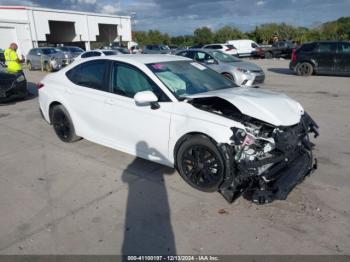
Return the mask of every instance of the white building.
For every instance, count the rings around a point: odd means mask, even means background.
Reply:
[[[100,42],[131,41],[131,18],[128,16],[119,16],[103,14],[79,12],[63,10],[50,9],[34,7],[12,6],[0,6],[0,48],[4,49],[8,47],[11,42],[17,43],[19,47],[18,52],[21,54],[26,55],[31,48],[41,46],[62,44],[79,46],[89,50],[92,42]]]

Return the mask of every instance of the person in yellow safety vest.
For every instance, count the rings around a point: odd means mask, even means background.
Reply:
[[[17,51],[18,47],[16,43],[11,43],[9,48],[5,50],[4,55],[5,58],[5,62],[7,66],[7,71],[10,73],[22,73],[22,69],[21,62],[22,64],[25,60],[23,54],[21,59],[18,58]]]

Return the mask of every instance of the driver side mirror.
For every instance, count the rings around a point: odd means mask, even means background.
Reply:
[[[215,60],[213,59],[209,59],[205,61],[205,64],[216,64]]]
[[[135,94],[134,99],[136,104],[141,106],[150,105],[151,105],[151,109],[157,109],[160,107],[158,103],[158,97],[151,91],[142,91]]]

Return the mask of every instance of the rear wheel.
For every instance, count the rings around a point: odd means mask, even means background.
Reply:
[[[300,76],[310,76],[313,72],[313,67],[310,63],[306,62],[302,62],[304,63],[299,64],[296,69],[297,74]]]
[[[181,144],[176,155],[176,162],[178,171],[183,179],[191,186],[201,191],[209,192],[213,192],[217,191],[224,178],[224,172],[225,168],[223,159],[216,145],[208,138],[202,135],[196,135],[190,137]]]
[[[273,58],[273,54],[270,52],[266,52],[265,55],[265,59],[269,59]]]
[[[52,124],[56,134],[63,142],[67,142],[68,143],[76,141],[80,139],[75,133],[74,125],[73,124],[68,112],[67,111],[64,106],[60,105],[56,105],[52,110],[51,117]]]

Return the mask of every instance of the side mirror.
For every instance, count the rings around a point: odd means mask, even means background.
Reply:
[[[134,97],[135,103],[138,105],[147,105],[151,104],[151,108],[154,109],[155,109],[159,108],[157,96],[151,91],[142,91],[137,93],[136,93]]]
[[[206,60],[205,63],[206,64],[215,64],[216,63],[214,59],[208,59],[210,60]]]

